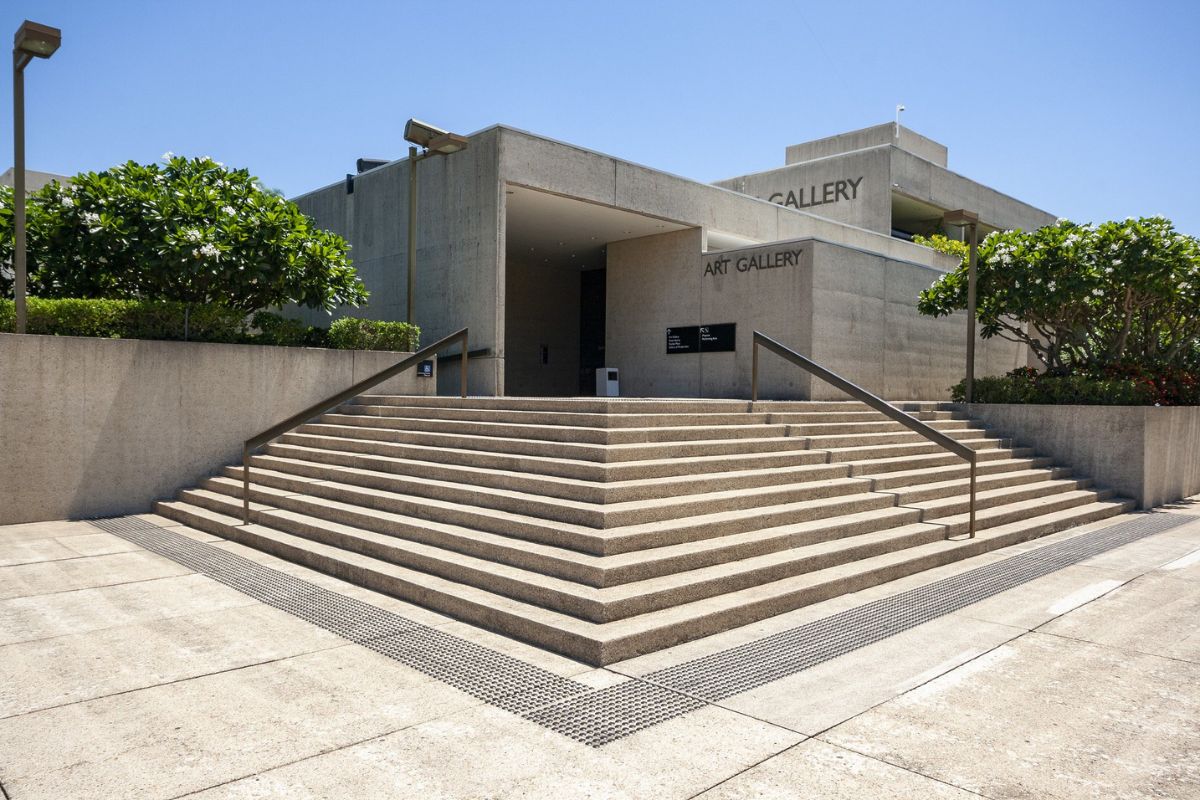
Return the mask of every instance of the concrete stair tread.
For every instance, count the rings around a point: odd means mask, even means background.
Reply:
[[[956,480],[958,476],[966,477],[969,473],[969,464],[957,458],[955,463],[909,470],[873,473],[864,467],[857,471],[856,476],[874,480],[878,487],[890,489],[911,486],[941,484]],[[1013,472],[1036,470],[1051,471],[1052,460],[1048,458],[1024,458],[1022,459],[1003,459],[981,462],[977,466],[978,474],[981,478],[985,475],[1001,475]]]
[[[323,532],[337,541],[321,541],[303,533],[281,527],[291,521],[306,522],[306,517],[286,510],[255,511],[252,521],[283,533],[419,571],[596,622],[602,622],[648,612],[804,572],[814,571],[867,554],[903,547],[944,535],[943,527],[918,523],[766,553],[743,559],[605,587],[595,587],[534,571],[326,520],[322,526]],[[221,513],[210,509],[198,510],[202,516]]]
[[[970,483],[969,472],[964,470],[967,474],[942,480],[929,480],[924,483],[913,483],[902,486],[881,487],[875,479],[871,479],[874,490],[894,493],[898,496],[900,504],[914,506],[923,501],[931,501],[969,493]],[[982,473],[977,475],[977,492],[990,491],[994,489],[1032,484],[1046,481],[1063,479],[1068,475],[1068,471],[1063,469],[1045,469],[1034,468]]]
[[[302,522],[310,529],[359,530],[399,540],[412,541],[537,572],[599,588],[725,563],[729,561],[850,536],[916,521],[920,514],[913,509],[886,508],[733,534],[684,544],[659,547],[611,555],[597,555],[544,544],[525,542],[496,534],[330,501],[287,495],[293,501],[280,508],[252,501],[251,507],[256,516],[281,512],[290,520]],[[237,516],[241,508],[240,497],[197,488],[182,494],[188,501],[217,512]],[[354,512],[355,524],[346,524],[320,515],[330,509]]]
[[[677,442],[633,442],[621,444],[580,443],[576,442],[475,435],[359,425],[352,424],[354,420],[369,420],[374,418],[359,417],[335,424],[328,422],[311,422],[296,428],[299,432],[417,444],[430,446],[525,455],[566,457],[597,462],[613,462],[660,458],[674,454],[685,456],[710,455],[730,453],[807,449],[803,440],[783,435],[716,439],[700,439]]]
[[[684,425],[678,426],[622,427],[617,428],[546,424],[539,422],[520,423],[414,417],[384,416],[368,414],[347,414],[340,410],[319,416],[320,421],[363,426],[375,426],[417,432],[456,433],[474,436],[495,436],[507,439],[529,439],[537,441],[578,442],[609,444],[685,441],[695,438],[721,439],[748,436],[759,438],[768,435],[785,435],[785,426],[759,423],[706,426]]]
[[[977,479],[976,505],[978,509],[1005,503],[1011,498],[1021,499],[1081,488],[1082,481],[1071,479],[1052,479],[1044,475],[1041,480],[1009,486],[990,488],[982,486]],[[899,504],[920,509],[930,514],[937,514],[947,508],[952,508],[967,502],[969,498],[969,481],[962,481],[960,492],[949,496],[926,500],[909,500],[903,491],[898,494]]]
[[[543,411],[495,409],[457,409],[437,407],[352,402],[340,407],[340,413],[391,416],[505,423],[524,423],[612,429],[631,427],[680,427],[687,424],[706,426],[730,424],[736,425],[768,424],[769,412],[727,411],[714,411],[638,414],[565,411]]]
[[[593,664],[605,664],[860,589],[983,552],[1124,510],[1129,503],[1095,503],[1069,514],[1061,512],[982,532],[973,540],[941,540],[662,609],[611,622],[596,623],[367,556],[314,542],[259,525],[241,526],[235,517],[216,520],[229,528],[230,538],[337,576],[356,578],[356,582],[543,646],[547,646]],[[180,504],[162,503],[159,512],[169,512]]]
[[[387,441],[293,432],[284,435],[274,442],[316,449],[353,453],[374,454],[405,459],[420,463],[446,464],[483,462],[497,469],[604,482],[623,480],[632,475],[644,475],[650,478],[680,476],[708,471],[704,467],[751,462],[772,462],[780,466],[803,463],[826,463],[826,453],[804,449],[799,441],[800,449],[671,458],[647,459],[634,462],[605,463],[587,460],[548,456],[518,455],[445,447],[436,447]]]
[[[1000,526],[1026,518],[1069,508],[1097,501],[1105,501],[1112,496],[1112,492],[1078,489],[1018,501],[1013,503],[976,509],[976,526],[981,529]],[[923,513],[922,521],[946,526],[953,535],[966,532],[969,524],[969,511],[940,514],[936,512]]]
[[[326,481],[305,481],[307,492],[271,488],[270,496],[284,498],[304,494],[326,502],[333,502],[322,491],[337,490],[342,496],[342,502],[355,500],[359,506],[448,523],[456,517],[467,521],[453,523],[471,528],[599,555],[613,554],[701,540],[715,536],[838,516],[851,512],[894,507],[895,496],[868,492],[832,496],[779,504],[701,514],[666,521],[642,523],[602,529],[550,521],[520,514],[417,497],[403,496],[390,492]],[[228,468],[237,471],[237,476],[211,478],[203,485],[239,498],[243,487],[239,468]],[[252,496],[256,494],[263,478],[269,478],[273,471],[252,469]],[[404,511],[380,507],[371,501],[389,498],[404,507]],[[439,510],[458,512],[449,517],[436,517]]]
[[[513,488],[518,491],[535,492],[562,499],[577,496],[590,503],[606,504],[628,499],[645,499],[636,495],[654,490],[663,495],[699,494],[701,485],[722,483],[737,488],[777,485],[827,477],[847,477],[848,467],[822,462],[781,467],[729,469],[730,464],[720,464],[722,471],[673,476],[620,480],[594,481],[525,472],[520,470],[451,464],[288,444],[270,444],[268,456],[298,461],[374,470],[383,473],[412,476],[424,473],[434,479],[494,488]],[[370,466],[339,461],[359,461]]]
[[[772,485],[607,503],[577,501],[527,492],[395,474],[388,472],[327,464],[315,467],[324,475],[307,475],[304,470],[312,468],[311,462],[272,456],[254,456],[254,464],[266,464],[266,467],[252,465],[252,475],[258,470],[328,483],[335,483],[382,490],[407,497],[438,499],[490,509],[516,511],[531,516],[599,528],[611,528],[629,524],[702,514],[716,506],[724,508],[772,505],[831,494],[850,494],[859,489],[869,489],[869,483],[861,479],[844,477],[829,478],[819,477],[782,485]],[[242,467],[231,467],[230,477],[237,477]],[[799,472],[798,477],[809,477],[807,473]]]

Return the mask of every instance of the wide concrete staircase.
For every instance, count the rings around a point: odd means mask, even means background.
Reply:
[[[251,525],[241,524],[242,468],[231,467],[156,509],[164,516],[598,666],[669,646],[967,557],[1122,512],[1133,504],[1088,487],[1089,482],[935,404],[908,404],[905,409],[978,452],[978,536],[968,540],[967,465],[960,459],[858,402],[780,402],[364,396],[279,438],[252,458]]]

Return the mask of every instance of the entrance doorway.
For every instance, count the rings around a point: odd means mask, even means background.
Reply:
[[[590,396],[595,394],[595,369],[618,366],[605,363],[606,315],[606,261],[608,243],[681,229],[686,226],[627,211],[520,186],[508,184],[505,195],[505,291],[502,346],[506,394],[520,396]]]

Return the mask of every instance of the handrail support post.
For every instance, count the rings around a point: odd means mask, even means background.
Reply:
[[[468,331],[464,330],[462,336],[462,342],[461,347],[462,355],[460,361],[460,390],[461,398],[465,399],[467,395],[468,367]]]
[[[969,490],[970,494],[969,501],[969,538],[975,538],[976,532],[976,487],[977,465],[977,456],[971,459],[969,477]]]
[[[249,468],[250,449],[248,445],[244,443],[242,455],[243,469],[243,525],[249,525],[249,497],[250,491]]]

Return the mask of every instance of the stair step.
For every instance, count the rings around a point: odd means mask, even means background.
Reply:
[[[367,424],[371,417],[356,417],[346,424],[334,424],[327,422],[310,423],[297,428],[298,432],[411,444],[520,455],[578,459],[599,462],[631,461],[679,456],[686,457],[806,449],[805,443],[801,440],[780,435],[755,438],[704,439],[679,442],[630,443],[615,445],[555,441],[421,431],[411,431]],[[327,415],[321,419],[330,419],[335,415]]]
[[[505,439],[527,439],[542,442],[560,442],[610,445],[746,438],[761,438],[787,435],[786,426],[764,424],[730,424],[703,426],[602,427],[587,427],[534,423],[513,423],[416,417],[385,416],[374,414],[327,413],[317,418],[320,423],[372,427],[413,432],[450,434],[477,437],[501,437]]]
[[[267,447],[267,456],[252,456],[252,464],[271,469],[277,458],[306,466],[292,470],[313,477],[323,475],[323,466],[341,466],[449,482],[538,494],[549,497],[601,504],[641,500],[713,491],[773,486],[849,476],[849,467],[822,463],[795,465],[782,469],[777,468],[732,470],[728,464],[723,464],[727,471],[688,475],[602,482],[532,474],[519,471],[455,465],[284,444],[272,444]],[[821,454],[811,453],[811,458],[819,458]]]
[[[521,491],[488,488],[483,486],[349,467],[313,463],[274,456],[253,456],[251,476],[263,475],[259,482],[303,492],[312,481],[378,490],[409,498],[419,498],[461,504],[594,528],[609,529],[622,526],[665,521],[681,517],[791,503],[824,497],[856,493],[869,489],[869,482],[856,478],[827,476],[828,468],[820,466],[797,468],[796,475],[807,480],[781,485],[776,484],[738,489],[720,489],[703,493],[604,503],[565,499]],[[241,478],[241,467],[227,467],[224,474],[234,480]]]
[[[968,540],[969,466],[955,454],[862,403],[646,399],[453,398],[363,396],[276,439],[251,457],[250,525],[241,525],[243,470],[235,465],[158,507],[162,515],[590,663],[603,665],[1024,540],[1119,513],[1131,506],[1026,448],[1019,448],[958,411],[934,403],[902,402],[903,410],[972,449],[977,458],[976,536]]]
[[[953,462],[939,466],[875,473],[868,472],[865,467],[856,468],[851,465],[855,475],[872,480],[877,490],[920,485],[930,485],[969,476],[969,465],[961,459],[956,458]],[[1018,471],[1039,470],[1057,471],[1052,466],[1052,458],[1019,458],[1015,459],[999,459],[978,462],[976,475],[980,476]],[[1069,473],[1069,470],[1059,469],[1062,473]]]
[[[183,503],[161,503],[156,510],[211,531],[256,548],[307,566],[557,651],[594,665],[603,665],[713,633],[1039,536],[1119,513],[1131,507],[1129,502],[1095,502],[1066,511],[1058,510],[1013,524],[987,529],[971,540],[938,540],[853,561],[613,621],[597,623],[433,575],[254,524],[243,527],[236,518],[212,513],[199,515]]]

